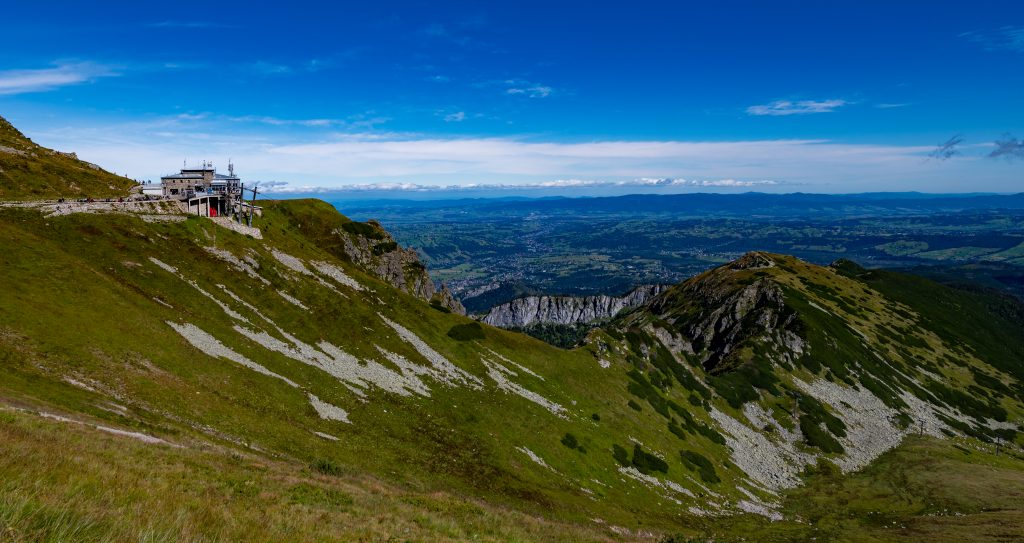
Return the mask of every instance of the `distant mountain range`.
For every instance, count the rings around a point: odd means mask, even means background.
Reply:
[[[677,218],[696,217],[788,218],[793,217],[809,218],[824,216],[883,216],[995,209],[1024,209],[1024,193],[1010,194],[975,193],[956,194],[902,193],[822,194],[792,193],[786,194],[752,193],[737,194],[700,193],[664,195],[644,194],[602,197],[524,199],[520,198],[438,200],[426,201],[404,200],[382,200],[346,202],[346,211],[354,216],[361,216],[365,211],[384,212],[391,210],[432,210],[445,208],[453,211],[452,220],[459,220],[457,210],[472,209],[475,215],[481,213],[508,216],[522,216],[531,214],[560,215],[644,214],[659,213],[671,214]],[[389,217],[390,222],[402,222],[402,217]]]

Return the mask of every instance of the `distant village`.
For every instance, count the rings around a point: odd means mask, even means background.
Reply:
[[[141,193],[149,199],[178,200],[189,214],[208,217],[226,217],[251,226],[253,214],[260,216],[262,209],[254,204],[259,189],[254,185],[248,189],[235,173],[233,164],[229,162],[227,175],[217,172],[212,162],[204,161],[199,165],[194,167],[183,166],[179,172],[161,177],[159,185],[149,182],[141,184]],[[245,197],[247,193],[252,196],[248,202]]]

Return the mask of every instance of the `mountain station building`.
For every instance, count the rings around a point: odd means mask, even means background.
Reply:
[[[224,195],[233,195],[241,193],[241,182],[239,177],[234,174],[233,164],[229,164],[229,174],[225,175],[217,172],[211,162],[204,161],[199,167],[181,169],[179,173],[169,175],[161,177],[161,183],[164,197],[174,199],[187,199],[201,193],[214,193]]]
[[[167,199],[187,201],[188,213],[209,217],[228,216],[238,212],[244,205],[240,178],[235,175],[233,164],[229,163],[227,175],[218,173],[211,162],[205,161],[198,167],[184,167],[177,173],[161,177],[162,196]]]

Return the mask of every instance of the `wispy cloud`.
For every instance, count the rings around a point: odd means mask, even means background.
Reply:
[[[981,45],[985,49],[990,51],[1005,50],[1020,52],[1024,52],[1024,26],[1004,26],[998,29],[986,30],[972,31],[961,33],[960,37]]]
[[[749,115],[760,116],[778,116],[801,115],[832,112],[839,108],[849,104],[848,101],[840,99],[831,99],[829,100],[804,100],[800,101],[780,100],[775,101],[768,104],[750,106],[745,110]]]
[[[520,78],[509,78],[505,79],[496,79],[478,81],[471,84],[472,87],[480,89],[500,89],[502,93],[508,96],[514,96],[528,98],[546,98],[555,94],[560,94],[560,91],[549,85],[536,82]]]
[[[929,158],[939,160],[947,160],[959,154],[960,154],[959,147],[964,140],[963,136],[959,134],[953,136],[943,143],[939,144],[933,151],[928,154]]]
[[[44,145],[77,151],[85,159],[139,178],[156,178],[184,157],[206,157],[223,162],[231,156],[250,179],[275,179],[297,185],[337,187],[350,184],[407,182],[420,184],[535,183],[552,179],[574,180],[589,179],[599,182],[645,179],[647,183],[674,183],[674,187],[727,188],[749,186],[764,179],[823,186],[854,182],[863,190],[889,188],[898,180],[902,189],[923,188],[905,183],[967,175],[977,160],[960,160],[941,164],[921,159],[935,148],[931,145],[914,146],[851,144],[819,140],[683,141],[603,141],[581,142],[536,141],[514,137],[443,137],[356,128],[355,124],[373,122],[371,113],[362,118],[283,118],[260,116],[166,119],[155,125],[109,125],[103,128],[69,127],[62,131],[37,134]],[[302,126],[303,131],[277,129]]]
[[[909,103],[878,103],[880,104],[875,104],[874,108],[881,109],[888,109],[901,108],[906,107],[912,105]]]
[[[466,119],[466,114],[462,110],[457,112],[445,115],[443,119],[446,122],[460,122]]]
[[[506,93],[512,95],[522,95],[531,98],[544,98],[550,96],[554,90],[551,87],[539,85],[525,88],[512,87],[506,90]]]
[[[1019,176],[1013,174],[1023,152],[1021,139],[1006,135],[999,143],[957,144],[961,154],[950,160],[923,160],[937,148],[932,142],[915,145],[848,143],[818,139],[705,141],[643,140],[552,141],[530,136],[489,137],[473,136],[443,136],[365,128],[378,114],[370,112],[337,118],[272,117],[253,115],[229,119],[217,113],[186,112],[187,117],[172,116],[133,123],[63,124],[45,131],[24,127],[36,141],[49,147],[76,151],[84,159],[137,178],[155,179],[171,170],[185,157],[210,159],[223,166],[230,156],[247,180],[276,180],[297,187],[337,188],[355,184],[410,184],[435,186],[532,185],[545,184],[554,190],[562,186],[625,183],[628,188],[643,184],[655,190],[779,190],[798,185],[812,191],[849,191],[920,190],[924,191],[963,190],[963,179],[971,179],[972,190],[1019,191]],[[453,109],[435,112],[440,123],[445,115],[465,111],[467,121],[476,115],[469,111]]]
[[[289,65],[265,61],[258,61],[256,62],[250,63],[245,66],[246,70],[257,75],[271,76],[291,74],[294,70],[293,67]]]
[[[507,95],[522,96],[532,98],[545,98],[551,95],[555,90],[550,86],[523,80],[515,79],[504,80],[505,91]]]
[[[0,71],[0,95],[8,95],[49,91],[62,87],[89,82],[102,77],[110,77],[120,75],[114,67],[90,62],[78,62],[74,63],[62,63],[50,68]]]
[[[241,71],[261,76],[283,76],[297,74],[308,74],[320,72],[331,68],[353,57],[358,54],[358,50],[354,48],[329,56],[287,63],[265,60],[240,64]]]
[[[994,143],[996,147],[988,156],[991,158],[1002,158],[1009,160],[1024,159],[1024,140],[1021,140],[1009,134],[1005,134],[1002,138],[995,141]]]
[[[389,118],[380,116],[371,116],[363,114],[342,119],[330,118],[307,118],[303,119],[287,118],[259,115],[229,116],[220,116],[221,119],[236,123],[251,123],[282,127],[287,126],[296,126],[312,128],[327,128],[331,127],[361,130],[371,129],[390,120]],[[198,120],[207,118],[206,114],[194,115],[183,114],[189,117],[178,116],[184,120]]]
[[[493,44],[479,40],[470,35],[477,33],[486,25],[486,18],[482,16],[471,16],[459,21],[444,23],[434,22],[420,29],[419,34],[431,39],[448,41],[456,45],[473,49],[493,52],[494,48]]]
[[[209,21],[201,21],[197,20],[193,21],[167,20],[153,23],[146,26],[157,28],[180,29],[214,29],[237,28],[235,25],[231,25],[224,23]]]
[[[452,31],[448,26],[438,23],[434,23],[424,27],[421,31],[422,34],[430,38],[447,40],[461,47],[466,47],[477,43],[473,38]]]
[[[772,180],[698,179],[687,179],[665,178],[659,179],[640,178],[631,180],[615,181],[607,181],[583,179],[564,179],[526,183],[473,183],[454,185],[416,183],[412,182],[366,183],[352,184],[339,187],[328,187],[308,185],[298,185],[277,181],[260,184],[269,193],[285,194],[304,193],[373,192],[458,192],[482,190],[510,190],[575,189],[620,187],[669,188],[677,187],[706,188],[748,188],[793,185],[787,182]]]

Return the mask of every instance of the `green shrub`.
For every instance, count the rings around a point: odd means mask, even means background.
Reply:
[[[314,507],[327,508],[338,508],[352,505],[353,501],[352,497],[345,493],[339,490],[331,488],[326,488],[305,483],[301,483],[289,489],[289,503]]]
[[[592,420],[599,422],[601,419],[598,413],[593,413],[591,416]]]
[[[698,423],[696,426],[696,431],[715,444],[722,445],[726,443],[724,436],[709,426]]]
[[[623,466],[627,466],[630,464],[629,460],[629,456],[627,450],[617,444],[613,444],[612,447],[613,451],[612,452],[613,457],[616,461],[618,463]]]
[[[702,481],[706,483],[717,483],[721,481],[716,472],[710,460],[699,453],[693,451],[683,450],[680,453],[682,462],[688,469],[697,471]]]
[[[316,459],[311,466],[313,470],[326,475],[337,476],[343,476],[347,471],[342,466],[338,465],[327,459]]]
[[[627,404],[628,406],[636,411],[642,411],[642,407],[637,403],[634,400],[630,399]]]
[[[447,333],[448,336],[459,341],[468,341],[486,338],[482,327],[478,322],[473,322],[465,324],[453,326]]]
[[[808,417],[801,417],[800,424],[801,431],[808,445],[818,448],[824,452],[829,453],[843,453],[844,449],[840,443],[828,432],[821,428],[820,424],[814,422]]]
[[[713,389],[734,408],[740,409],[744,403],[757,400],[759,396],[757,389],[762,389],[778,396],[778,390],[775,386],[779,381],[772,371],[770,364],[762,360],[757,360],[725,373],[710,377],[709,382]]]
[[[565,446],[571,449],[575,449],[580,445],[577,439],[572,433],[566,433],[560,441]]]
[[[671,421],[668,425],[668,430],[682,440],[687,441],[687,434],[685,429],[678,425],[675,421]]]
[[[383,239],[385,234],[371,224],[352,221],[342,225],[342,229],[350,233],[372,239]]]
[[[375,244],[372,249],[373,254],[379,256],[389,252],[395,251],[398,247],[397,242],[393,241],[383,242]]]
[[[846,427],[842,420],[829,413],[821,403],[813,397],[806,395],[799,396],[798,404],[799,408],[802,413],[801,419],[807,419],[817,427],[820,423],[824,423],[829,432],[839,437],[846,437]]]
[[[594,328],[593,324],[586,323],[578,324],[537,323],[526,327],[518,327],[510,328],[510,330],[521,332],[554,346],[561,348],[568,349],[580,343],[586,336],[588,332]]]
[[[451,313],[450,309],[442,305],[441,305],[440,301],[436,300],[431,300],[429,303],[430,307],[434,309],[443,313]]]
[[[639,444],[634,444],[632,464],[640,473],[648,474],[655,470],[666,474],[668,470],[668,464],[660,458],[652,454],[645,452]]]
[[[636,396],[647,400],[647,401],[655,411],[669,419],[669,404],[661,394],[658,389],[647,380],[643,373],[635,369],[631,369],[626,375],[633,381],[627,384],[628,391]]]

